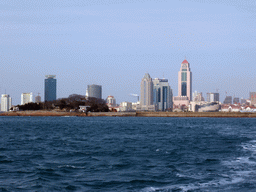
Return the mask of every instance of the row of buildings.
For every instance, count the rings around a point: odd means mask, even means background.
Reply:
[[[184,106],[188,106],[192,98],[192,73],[190,69],[190,65],[186,59],[181,63],[180,71],[178,73],[178,96],[173,97],[173,93],[171,88],[168,82],[168,79],[160,79],[158,78],[152,79],[148,73],[146,73],[141,82],[141,88],[140,93],[141,91],[140,103],[137,107],[138,111],[170,111],[174,108],[181,108]]]
[[[178,95],[173,97],[173,92],[169,84],[167,79],[161,78],[163,79],[158,78],[152,79],[150,75],[147,72],[142,79],[140,85],[140,100],[137,102],[122,102],[118,106],[114,97],[109,95],[106,101],[111,110],[124,111],[134,110],[141,111],[177,111],[181,110],[200,111],[212,109],[217,111],[217,107],[220,103],[219,97],[219,93],[207,93],[207,100],[204,99],[202,93],[195,91],[192,95],[192,74],[189,63],[186,59],[181,63],[180,70],[178,73]],[[44,82],[44,101],[53,101],[57,99],[57,84],[56,75],[46,75]],[[223,104],[229,105],[234,104],[239,104],[256,105],[256,92],[251,92],[249,101],[245,99],[241,99],[234,97],[232,101],[232,96],[226,96]],[[102,100],[102,86],[93,84],[94,85],[88,85],[87,88],[85,97],[94,97]],[[3,94],[1,98],[1,111],[8,111],[12,106],[12,101],[11,97],[7,94]],[[33,102],[33,93],[21,93],[21,105],[28,103]],[[41,102],[41,97],[39,95],[35,97],[35,102],[37,103]]]
[[[57,99],[57,82],[56,75],[47,75],[45,76],[44,85],[44,101],[53,101]],[[102,86],[100,85],[96,85],[92,84],[94,85],[88,85],[87,88],[86,95],[87,97],[91,97],[102,98]],[[9,111],[12,106],[12,98],[7,94],[2,94],[1,99],[1,111]],[[33,99],[33,93],[31,92],[29,93],[22,93],[21,96],[21,105],[24,105],[28,103],[34,102]],[[35,103],[37,103],[41,102],[41,95],[40,97],[38,93],[38,96],[35,97]]]
[[[160,79],[158,78],[152,79],[147,72],[142,79],[140,86],[140,101],[136,103],[127,102],[123,102],[118,106],[113,102],[114,98],[112,95],[107,98],[107,103],[110,108],[114,108],[118,111],[136,110],[139,111],[197,111],[201,112],[206,111],[219,111],[221,107],[225,108],[228,106],[233,107],[229,105],[235,104],[232,109],[237,108],[243,109],[248,106],[256,105],[256,92],[250,92],[250,99],[241,99],[241,100],[237,97],[232,98],[232,96],[228,96],[227,95],[222,105],[220,102],[220,97],[219,93],[207,93],[207,100],[204,99],[202,92],[195,91],[192,95],[192,74],[189,62],[185,59],[181,64],[180,70],[178,73],[178,96],[173,96],[172,90],[169,84],[167,79]]]

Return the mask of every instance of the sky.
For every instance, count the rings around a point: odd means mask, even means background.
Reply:
[[[12,97],[14,106],[21,103],[21,93],[32,91],[35,97],[38,93],[44,100],[44,83],[45,75],[56,75],[57,83],[57,98],[67,97],[71,94],[78,94],[85,95],[88,84],[102,84],[103,99],[112,94],[119,103],[125,101],[134,102],[138,99],[129,94],[140,94],[140,83],[145,73],[149,73],[152,78],[167,78],[173,91],[173,95],[178,96],[178,74],[182,61],[186,58],[190,65],[193,76],[192,91],[202,92],[206,99],[206,92],[214,92],[219,91],[222,102],[226,95],[248,98],[250,91],[256,91],[255,65],[256,31],[256,0],[239,1],[235,0],[98,0],[42,0],[38,1],[30,0],[23,1],[9,0],[0,2],[0,60],[1,64],[0,73],[0,90],[1,94],[7,93]]]

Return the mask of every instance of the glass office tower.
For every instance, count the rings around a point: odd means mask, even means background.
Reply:
[[[45,101],[52,101],[56,100],[56,83],[57,85],[56,75],[46,75],[45,78],[46,76],[45,83]]]

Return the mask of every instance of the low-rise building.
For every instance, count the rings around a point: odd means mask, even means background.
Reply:
[[[232,96],[226,96],[225,100],[224,100],[223,104],[232,104]]]
[[[114,96],[109,95],[106,100],[106,103],[110,109],[111,108],[116,107],[116,98],[115,100]]]
[[[119,111],[133,111],[132,106],[132,102],[121,102],[119,107],[118,110]]]

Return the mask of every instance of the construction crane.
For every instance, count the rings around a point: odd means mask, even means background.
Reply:
[[[139,102],[139,95],[137,94],[132,94],[132,93],[129,95],[136,97],[137,97],[137,98]]]

